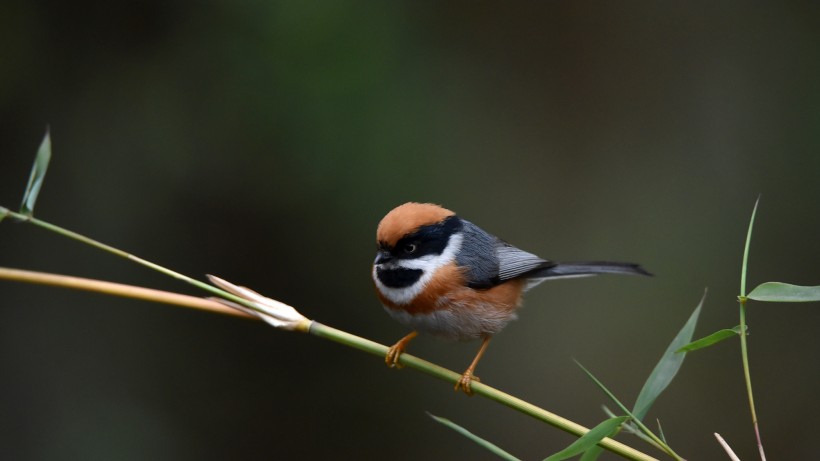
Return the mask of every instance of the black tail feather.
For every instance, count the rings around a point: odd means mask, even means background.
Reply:
[[[595,261],[593,262],[578,262],[558,263],[550,267],[544,268],[528,275],[529,277],[536,278],[564,277],[573,276],[590,275],[606,273],[625,274],[652,276],[652,274],[642,268],[639,264],[631,263],[611,262]]]

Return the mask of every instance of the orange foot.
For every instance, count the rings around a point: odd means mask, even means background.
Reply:
[[[400,356],[406,350],[407,343],[418,335],[418,334],[415,330],[401,339],[395,344],[389,348],[385,357],[385,363],[390,367],[402,368],[404,366],[399,363]]]
[[[473,392],[471,388],[471,382],[480,382],[480,378],[474,375],[472,369],[468,369],[461,377],[456,383],[454,389],[456,392],[460,390],[469,396],[473,396]]]
[[[470,396],[474,394],[471,388],[471,384],[473,381],[480,382],[479,378],[474,375],[474,371],[479,361],[485,352],[491,338],[489,335],[484,337],[480,348],[473,361],[457,382],[455,386],[455,391],[461,390]]]

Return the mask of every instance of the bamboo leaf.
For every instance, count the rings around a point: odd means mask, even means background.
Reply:
[[[675,351],[676,353],[689,352],[708,347],[727,339],[740,335],[740,327],[739,325],[731,329],[722,329],[705,337],[689,343]]]
[[[596,447],[599,442],[605,438],[615,433],[624,422],[629,419],[629,416],[619,416],[605,420],[593,428],[564,449],[544,459],[544,461],[562,461],[578,455]],[[590,460],[595,458],[585,458]]]
[[[740,296],[745,298],[746,294],[746,277],[747,273],[748,259],[753,227],[760,199],[759,195],[754,206],[747,232],[742,262],[741,273]]]
[[[685,357],[685,353],[676,353],[676,351],[691,342],[700,311],[702,307],[706,294],[705,292],[700,302],[688,320],[670,344],[646,381],[638,397],[632,412],[638,420],[642,420],[658,396],[665,390],[679,370]]]
[[[510,461],[520,461],[519,459],[492,443],[476,435],[459,425],[445,418],[436,416],[428,412],[428,415],[436,421],[468,438],[501,458]]]
[[[820,286],[801,286],[778,282],[766,282],[756,287],[747,297],[757,301],[780,302],[801,302],[820,301]]]
[[[659,419],[657,419],[658,431],[659,438],[665,443],[667,443],[663,429],[661,423]]]
[[[593,461],[597,460],[604,450],[601,446],[597,445],[592,447],[584,452],[582,456],[579,459],[579,461]]]
[[[32,216],[38,195],[42,186],[43,182],[51,157],[51,143],[49,130],[47,130],[38,150],[31,172],[21,205],[20,213],[27,216]]]
[[[601,390],[626,414],[631,415],[628,408],[599,380],[587,369],[579,362],[575,360],[576,363]]]

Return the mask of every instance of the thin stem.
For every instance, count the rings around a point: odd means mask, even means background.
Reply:
[[[673,450],[667,443],[662,440],[656,435],[647,427],[639,420],[633,418],[633,421],[644,433],[646,435],[665,452],[672,457],[677,461],[683,461],[684,459]]]
[[[166,268],[85,236],[27,215],[13,212],[4,208],[0,208],[3,217],[8,216],[23,222],[28,222],[37,226],[132,261],[195,286],[220,297],[259,311],[254,304],[241,297]],[[589,429],[555,414],[479,382],[475,382],[472,387],[475,393],[545,422],[557,428],[578,436],[586,434]],[[388,347],[343,331],[312,321],[307,331],[315,336],[334,341],[378,356],[382,358],[387,354]],[[399,361],[403,365],[413,368],[454,384],[461,378],[460,374],[408,354],[402,354]],[[610,438],[605,438],[598,444],[606,449],[629,459],[641,461],[658,461],[652,457]],[[72,286],[95,291],[123,296],[136,297],[132,294],[124,294],[130,290],[106,282],[102,282],[95,287],[91,284],[78,284]],[[142,291],[142,299],[152,300],[192,307],[181,299],[179,303],[171,302],[171,297],[160,295],[156,297],[146,291]],[[36,283],[44,283],[35,277],[23,277],[19,271],[11,277],[4,277]],[[71,283],[58,283],[58,278],[68,279],[63,276],[49,279],[49,284],[70,287]],[[74,282],[80,280],[74,277]],[[4,278],[1,272],[0,278]]]
[[[237,303],[254,310],[259,309],[247,300],[209,284],[192,278],[185,275],[146,260],[114,247],[95,240],[78,233],[30,216],[5,210],[7,215],[21,222],[26,222],[69,238],[94,247],[115,255],[121,257],[128,259],[136,263],[151,269],[187,283],[220,297]]]
[[[747,343],[746,312],[746,303],[747,299],[746,286],[747,270],[753,226],[760,198],[758,197],[752,212],[745,242],[741,272],[739,303],[740,315],[740,336],[742,361],[747,392],[753,424],[761,461],[766,461],[756,413],[752,389]]]
[[[0,267],[0,279],[4,279],[51,286],[95,292],[117,296],[161,303],[202,310],[223,314],[258,319],[258,318],[226,306],[216,301],[203,298],[136,286],[78,277],[30,271]]]
[[[746,328],[746,315],[745,302],[741,301],[740,306],[741,348],[744,376],[750,405],[753,424],[757,425],[757,418],[754,404],[751,381],[748,354]]]
[[[643,424],[641,420],[634,415],[612,392],[585,367],[580,363],[576,361],[576,363],[593,381],[626,415],[630,417],[632,422],[647,439],[646,440],[671,456],[678,461],[684,460],[670,447],[647,427]]]
[[[746,308],[745,303],[746,299],[744,296],[740,301],[740,321],[741,335],[740,335],[742,359],[746,388],[748,397],[752,420],[761,461],[766,461],[766,458],[760,434],[758,420],[755,408],[750,371],[747,342],[746,321]]]
[[[128,285],[83,278],[6,268],[0,267],[0,279],[4,279],[97,292],[112,295],[139,299],[205,310],[223,314],[244,315],[217,302],[190,296]],[[585,434],[589,429],[546,410],[479,382],[473,382],[473,389],[475,393],[577,436]],[[381,358],[385,357],[388,347],[370,340],[312,321],[308,332],[315,336],[366,352]],[[399,359],[401,364],[450,383],[454,383],[460,379],[460,374],[404,352]],[[657,461],[657,459],[610,438],[605,438],[598,445],[628,459],[640,461]]]
[[[719,443],[723,448],[732,461],[740,461],[740,460],[728,444],[719,433],[713,433]]]
[[[589,429],[539,407],[480,382],[472,382],[472,391],[476,394],[492,400],[579,437],[587,433]],[[314,321],[311,325],[309,333],[322,338],[327,339],[352,347],[382,358],[387,354],[388,347],[383,345]],[[414,356],[405,353],[400,356],[399,362],[408,368],[412,368],[453,384],[461,378],[460,374]],[[612,439],[606,437],[598,444],[604,448],[628,459],[637,460],[656,460],[650,456]]]

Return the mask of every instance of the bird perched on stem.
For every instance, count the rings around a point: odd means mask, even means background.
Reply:
[[[502,330],[510,321],[514,320],[524,292],[548,279],[579,277],[605,273],[651,275],[637,264],[613,262],[584,262],[562,263],[546,260],[517,248],[458,216],[453,212],[435,204],[410,202],[396,207],[383,218],[377,228],[378,251],[373,265],[372,274],[378,296],[388,313],[395,319],[413,330],[389,349],[385,361],[390,367],[399,365],[399,360],[407,345],[419,332],[451,340],[483,339],[479,351],[454,388],[470,394],[476,366],[486,349],[492,336]]]

